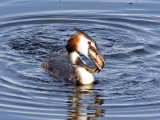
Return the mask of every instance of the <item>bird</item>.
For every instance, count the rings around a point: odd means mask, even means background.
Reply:
[[[64,79],[77,84],[78,85],[82,85],[93,84],[95,81],[94,77],[92,73],[99,73],[103,68],[105,64],[105,58],[103,54],[99,51],[97,44],[88,34],[78,28],[74,28],[76,29],[78,33],[72,36],[71,37],[68,41],[65,47],[68,54],[66,54],[50,55],[42,64],[42,66],[44,69],[46,71],[52,76]],[[93,61],[94,65],[95,66],[90,66],[85,63],[81,58],[80,53],[82,54],[92,61]]]

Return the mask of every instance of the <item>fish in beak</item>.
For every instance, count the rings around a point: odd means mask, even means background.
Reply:
[[[105,64],[105,59],[104,55],[101,54],[98,49],[95,48],[90,45],[88,51],[89,58],[94,62],[96,66],[92,68],[93,69],[94,68],[95,72],[100,72],[103,68]]]
[[[78,65],[84,68],[90,72],[91,73],[99,73],[103,68],[105,64],[105,59],[104,55],[101,54],[98,50],[91,46],[90,46],[88,50],[88,55],[90,59],[94,62],[95,66],[93,67],[91,67],[87,65],[84,63],[82,62],[84,61],[79,60]]]

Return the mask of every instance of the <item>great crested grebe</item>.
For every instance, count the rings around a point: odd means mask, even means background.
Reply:
[[[57,55],[55,56],[53,55],[47,58],[45,62],[42,65],[43,67],[50,75],[58,77],[62,77],[70,81],[77,82],[75,83],[82,84],[90,84],[94,82],[94,78],[92,74],[93,73],[100,72],[103,68],[105,63],[105,59],[103,55],[99,52],[96,42],[88,35],[83,31],[77,28],[75,28],[78,32],[77,34],[71,37],[68,41],[66,47],[67,52],[68,50],[68,56],[62,55]],[[79,53],[81,53],[88,58],[92,60],[95,64],[94,68],[87,65],[86,65],[80,57]],[[69,60],[68,58],[69,55]]]

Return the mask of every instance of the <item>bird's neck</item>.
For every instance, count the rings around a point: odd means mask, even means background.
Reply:
[[[94,78],[93,75],[84,68],[78,65],[77,62],[79,62],[79,60],[81,60],[79,55],[76,51],[72,51],[74,52],[69,53],[69,56],[73,66],[74,66],[78,81],[81,83],[79,84],[90,84],[94,82]]]

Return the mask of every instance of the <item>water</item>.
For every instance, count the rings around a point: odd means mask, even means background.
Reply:
[[[76,119],[115,120],[160,120],[160,115],[160,55],[160,0],[105,0],[84,1],[53,0],[41,0],[37,1],[25,0],[0,0],[0,66],[0,118],[10,120],[31,120]],[[97,41],[100,51],[106,56],[106,65],[100,73],[95,75],[95,79],[101,82],[92,86],[77,86],[67,83],[60,79],[56,79],[50,76],[42,69],[41,64],[50,53],[58,54],[65,51],[64,47],[68,39],[73,35],[77,33],[74,29],[75,26],[85,31]]]

